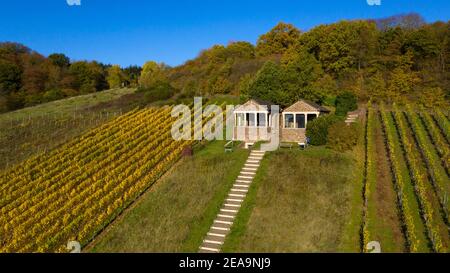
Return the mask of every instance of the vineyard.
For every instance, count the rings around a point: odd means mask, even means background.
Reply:
[[[366,165],[365,170],[363,223],[361,229],[362,249],[371,241],[379,241],[386,251],[397,252],[448,252],[450,247],[448,212],[450,208],[448,199],[450,192],[449,163],[450,158],[449,149],[449,134],[450,130],[448,117],[439,110],[432,113],[409,105],[402,109],[395,107],[388,110],[383,104],[377,107],[369,105],[368,110],[366,128]],[[385,168],[379,167],[384,164],[389,165]]]
[[[84,246],[143,192],[148,188],[169,168],[178,160],[184,147],[191,145],[193,141],[173,141],[170,131],[174,119],[171,115],[171,107],[163,107],[131,111],[79,137],[52,151],[36,155],[21,163],[0,173],[0,252],[66,252],[67,241],[78,241]]]

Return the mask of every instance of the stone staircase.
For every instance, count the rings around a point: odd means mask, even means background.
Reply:
[[[264,157],[265,152],[263,151],[252,150],[246,162],[224,202],[215,220],[201,246],[200,247],[199,252],[204,253],[216,253],[220,252],[221,248],[239,210],[243,201],[247,194],[248,190],[259,167],[261,159]]]
[[[357,111],[349,112],[347,115],[347,117],[345,121],[348,125],[349,124],[356,122],[357,118],[358,119],[360,112],[358,109]]]

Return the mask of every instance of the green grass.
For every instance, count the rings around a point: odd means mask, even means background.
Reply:
[[[67,114],[69,115],[79,110],[104,102],[108,102],[121,97],[121,96],[133,93],[135,89],[126,88],[122,89],[114,89],[83,95],[72,97],[65,99],[50,102],[6,113],[0,115],[0,122],[21,119],[25,119],[32,118],[36,116],[47,115],[56,115]]]
[[[241,169],[248,155],[248,150],[237,149],[231,153],[225,153],[223,147],[226,141],[216,141],[206,145],[203,149],[195,152],[193,158],[184,158],[164,177],[151,189],[119,220],[93,243],[91,251],[96,252],[196,252],[221,206],[227,193]]]
[[[268,153],[262,162],[259,170],[222,249],[226,252],[335,252],[340,250],[341,239],[350,216],[352,201],[352,195],[355,187],[353,173],[356,169],[355,162],[350,154],[339,154],[322,147],[311,147],[303,151],[297,149],[289,150],[284,150]]]
[[[362,197],[364,177],[365,159],[365,126],[359,126],[359,132],[357,145],[354,148],[350,153],[353,160],[355,171],[353,172],[351,193],[350,194],[350,211],[347,224],[344,227],[338,251],[341,252],[349,252],[353,253],[357,252],[361,252],[361,242],[360,231],[362,223],[363,203],[363,197]],[[361,117],[363,124],[365,121],[365,117]]]

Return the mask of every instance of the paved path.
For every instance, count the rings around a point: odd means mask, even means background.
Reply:
[[[206,253],[218,253],[220,250],[231,227],[243,201],[247,194],[249,188],[251,184],[265,152],[253,150],[250,154],[245,164],[235,182],[227,197],[207,235],[200,247],[199,252]]]

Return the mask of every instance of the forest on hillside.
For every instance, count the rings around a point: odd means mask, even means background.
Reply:
[[[135,66],[124,68],[114,65],[105,65],[97,62],[73,61],[63,54],[53,54],[46,57],[22,45],[14,43],[0,43],[0,111],[7,111],[65,97],[124,86],[135,86],[154,100],[172,97],[190,97],[196,95],[229,94],[237,95],[244,99],[255,97],[272,101],[282,106],[288,105],[297,99],[302,98],[325,104],[332,104],[336,95],[351,91],[360,101],[417,102],[427,107],[447,107],[450,97],[450,22],[440,22],[426,23],[419,14],[405,14],[382,19],[345,21],[315,27],[308,31],[303,32],[291,24],[281,22],[268,32],[260,36],[256,45],[242,41],[231,42],[227,45],[216,45],[200,52],[197,57],[179,66],[173,67],[151,61],[144,64],[142,68]]]

